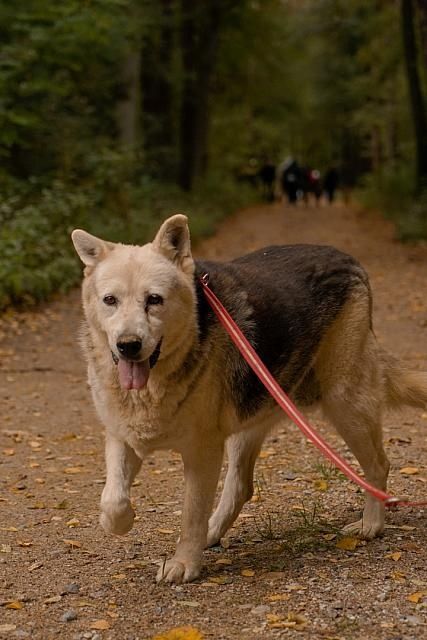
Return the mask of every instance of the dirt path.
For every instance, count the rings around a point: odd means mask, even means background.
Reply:
[[[368,544],[349,541],[343,550],[335,533],[340,525],[354,519],[363,502],[360,493],[326,465],[290,424],[282,424],[264,445],[257,467],[257,493],[226,538],[225,547],[206,552],[204,574],[196,584],[174,587],[154,584],[156,562],[171,551],[178,533],[182,491],[182,468],[177,455],[162,453],[146,462],[133,490],[138,519],[132,532],[122,539],[105,536],[98,525],[98,505],[104,473],[102,434],[85,383],[85,373],[76,339],[80,316],[79,292],[75,292],[35,313],[0,320],[0,638],[144,640],[185,624],[199,630],[205,639],[266,639],[275,638],[416,640],[426,636],[427,585],[425,511],[403,510],[389,516],[385,536]],[[286,209],[276,205],[243,211],[224,223],[216,236],[197,248],[197,255],[213,258],[228,258],[267,244],[302,242],[332,244],[357,256],[371,276],[375,302],[375,330],[380,341],[415,368],[427,368],[426,247],[404,247],[394,242],[392,227],[377,216],[339,207]],[[422,497],[427,493],[427,412],[409,410],[385,419],[385,439],[392,466],[390,488],[394,493]],[[338,439],[316,414],[313,418],[330,440],[344,450]],[[196,640],[198,635],[188,631],[184,638]]]

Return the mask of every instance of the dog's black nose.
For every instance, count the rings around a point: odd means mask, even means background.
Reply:
[[[141,350],[142,345],[142,341],[137,339],[131,340],[125,340],[117,342],[117,348],[120,354],[126,358],[136,358]]]

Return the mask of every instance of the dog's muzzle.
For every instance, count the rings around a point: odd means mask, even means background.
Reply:
[[[154,367],[157,362],[161,352],[162,337],[158,343],[148,360],[149,360],[150,369],[154,368]],[[112,351],[111,352],[112,359],[115,365],[118,365],[119,361],[119,357]]]

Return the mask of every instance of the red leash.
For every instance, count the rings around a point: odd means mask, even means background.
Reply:
[[[334,451],[320,435],[313,429],[270,373],[233,319],[213,292],[208,285],[210,275],[206,273],[200,279],[205,296],[216,315],[245,360],[282,409],[304,434],[322,453],[326,457],[350,479],[383,503],[389,508],[394,508],[398,506],[422,506],[427,505],[427,501],[411,502],[405,499],[392,496],[370,484],[355,471],[338,453]]]

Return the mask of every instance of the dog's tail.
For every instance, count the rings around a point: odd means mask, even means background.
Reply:
[[[386,404],[391,408],[397,409],[402,405],[410,405],[416,407],[427,407],[427,372],[410,370],[404,367],[396,358],[382,351],[381,356],[385,386],[385,396]]]

